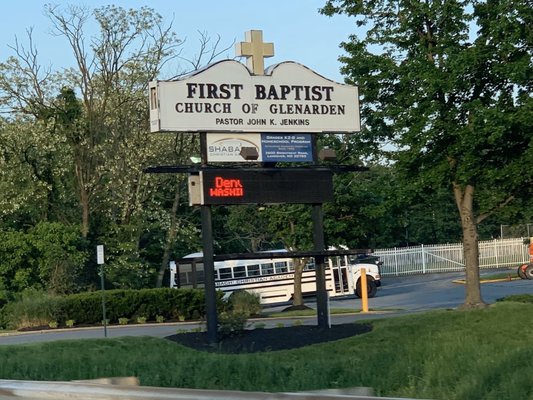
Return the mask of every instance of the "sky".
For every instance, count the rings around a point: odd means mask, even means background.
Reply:
[[[246,30],[263,30],[263,41],[274,43],[274,56],[265,60],[265,67],[284,61],[296,61],[310,68],[324,77],[339,82],[343,82],[343,78],[339,71],[341,64],[337,59],[344,53],[339,44],[348,40],[349,35],[358,32],[353,19],[343,15],[329,17],[319,14],[318,10],[324,5],[326,0],[271,0],[267,1],[247,0],[123,0],[57,1],[19,0],[2,3],[3,18],[0,27],[0,63],[15,53],[8,46],[15,44],[15,36],[22,43],[27,45],[26,29],[33,28],[33,42],[39,53],[39,63],[57,69],[65,68],[72,59],[71,52],[64,38],[51,35],[51,23],[45,15],[43,6],[48,3],[64,6],[71,4],[76,5],[86,5],[92,8],[111,4],[128,9],[149,6],[162,15],[167,23],[172,22],[174,30],[180,39],[186,39],[182,54],[191,59],[198,50],[199,36],[198,31],[204,32],[211,38],[220,35],[223,48],[235,42],[244,41]],[[227,53],[228,58],[235,56],[233,46]]]

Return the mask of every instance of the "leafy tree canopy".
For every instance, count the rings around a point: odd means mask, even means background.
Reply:
[[[360,137],[361,144],[374,150],[386,143],[391,144],[388,154],[405,180],[417,182],[419,191],[426,191],[445,183],[452,189],[461,219],[467,267],[467,307],[482,304],[479,289],[477,241],[477,224],[502,207],[518,198],[531,195],[533,178],[533,152],[532,135],[533,121],[532,72],[533,31],[531,25],[533,9],[527,0],[458,1],[454,0],[427,1],[351,0],[329,0],[321,11],[328,15],[343,13],[354,16],[357,25],[367,30],[363,38],[353,35],[342,45],[348,55],[342,58],[348,82],[359,85],[361,94],[361,110],[365,128]]]

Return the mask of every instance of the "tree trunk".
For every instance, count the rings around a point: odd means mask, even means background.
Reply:
[[[165,243],[164,251],[162,259],[156,281],[156,288],[161,288],[163,280],[165,271],[168,265],[170,260],[170,256],[176,240],[177,230],[177,212],[179,204],[180,198],[180,187],[181,179],[178,179],[175,192],[171,213],[171,221],[169,229],[167,233],[167,237]]]
[[[471,185],[467,185],[463,188],[457,183],[453,183],[453,192],[460,215],[463,235],[463,243],[465,263],[465,290],[466,292],[465,301],[461,307],[463,309],[483,308],[487,306],[481,298],[479,267],[479,254],[477,228],[476,218],[474,217],[473,206],[474,187]]]
[[[84,186],[83,180],[78,180],[79,189],[80,197],[80,203],[82,210],[82,222],[81,233],[83,238],[87,238],[89,232],[90,216],[90,205],[89,194],[87,190]]]
[[[301,259],[293,259],[294,273],[294,285],[293,302],[293,306],[302,306],[304,305],[302,289],[302,279],[303,271],[305,264],[305,260]]]

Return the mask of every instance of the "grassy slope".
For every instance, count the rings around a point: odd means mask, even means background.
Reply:
[[[0,379],[64,380],[85,379],[108,376],[138,376],[142,385],[270,391],[295,391],[326,388],[365,386],[373,387],[377,395],[443,399],[533,399],[533,381],[530,377],[533,367],[533,304],[505,302],[496,304],[485,310],[471,311],[439,311],[391,319],[374,321],[375,330],[371,333],[331,343],[327,343],[294,350],[259,354],[227,355],[195,352],[164,340],[152,338],[139,338],[105,339],[48,343],[19,346],[0,346]]]

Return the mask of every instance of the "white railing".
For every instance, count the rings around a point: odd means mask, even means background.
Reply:
[[[383,276],[419,274],[460,271],[464,271],[464,256],[462,243],[434,245],[424,245],[411,247],[374,250],[374,255],[379,256],[383,264],[380,271]],[[517,267],[529,260],[527,247],[521,238],[484,241],[479,241],[479,253],[480,269],[491,269],[503,267]]]

